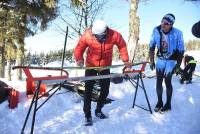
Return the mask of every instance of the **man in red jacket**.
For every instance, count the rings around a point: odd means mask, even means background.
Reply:
[[[78,66],[83,66],[84,64],[84,60],[83,55],[86,49],[87,49],[87,54],[86,58],[85,63],[87,67],[98,67],[109,66],[112,64],[112,60],[113,46],[117,45],[118,48],[120,53],[120,56],[126,67],[130,67],[132,65],[129,61],[129,58],[127,50],[126,44],[121,34],[114,30],[110,29],[104,21],[100,20],[96,20],[91,28],[87,29],[81,37],[75,49],[74,54],[75,59]],[[93,87],[95,83],[95,80],[85,81],[85,86],[84,103],[83,110],[85,114],[86,124],[84,125],[92,125],[91,106],[91,96]],[[107,118],[107,117],[102,111],[103,106],[106,99],[109,93],[110,79],[101,79],[100,82],[101,92],[98,100],[97,105],[95,112],[95,114],[98,118],[103,119]],[[89,76],[104,75],[110,74],[110,70],[108,69],[103,70],[87,69],[85,72],[85,76]]]

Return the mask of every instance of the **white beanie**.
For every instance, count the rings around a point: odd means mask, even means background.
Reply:
[[[92,33],[95,34],[100,35],[104,34],[107,28],[107,24],[102,20],[96,20],[93,24],[92,29]]]

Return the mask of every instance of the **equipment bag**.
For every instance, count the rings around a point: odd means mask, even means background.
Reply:
[[[7,99],[9,95],[9,89],[7,84],[1,81],[0,82],[0,104],[6,100],[7,100]]]
[[[17,105],[19,102],[19,92],[14,89],[11,89],[9,93],[8,101],[9,103],[9,108],[11,109],[13,109],[18,106]]]

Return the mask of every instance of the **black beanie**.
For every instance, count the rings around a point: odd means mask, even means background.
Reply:
[[[192,33],[195,37],[200,38],[200,21],[196,23],[192,26]]]
[[[167,21],[169,24],[173,25],[175,21],[175,16],[173,14],[169,13],[165,15],[162,19],[163,21],[163,19]]]

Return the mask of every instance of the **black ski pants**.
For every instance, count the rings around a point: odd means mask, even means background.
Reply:
[[[90,81],[85,81],[85,86],[84,103],[83,110],[85,114],[86,117],[90,117],[91,115],[91,100],[93,87],[96,81],[94,80],[88,80]],[[100,93],[100,94],[99,98],[97,102],[97,106],[96,109],[100,111],[102,108],[107,97],[109,93],[110,81],[109,77],[108,79],[100,79],[99,83],[101,88]],[[106,75],[110,74],[110,69],[103,70],[99,71],[93,69],[89,69],[85,71],[85,76],[93,76],[102,75]]]
[[[183,71],[185,79],[186,77],[187,79],[188,80],[192,80],[192,75],[195,70],[196,66],[196,63],[191,63],[187,64]]]
[[[166,75],[165,75],[164,71],[158,70],[156,70],[157,79],[156,84],[156,88],[158,100],[158,103],[162,103],[163,104],[162,98],[163,90],[163,85],[162,87],[163,80],[165,81],[166,89],[167,99],[166,104],[171,106],[171,101],[173,89],[172,84],[171,80],[172,82],[172,74],[173,76],[172,72]]]

